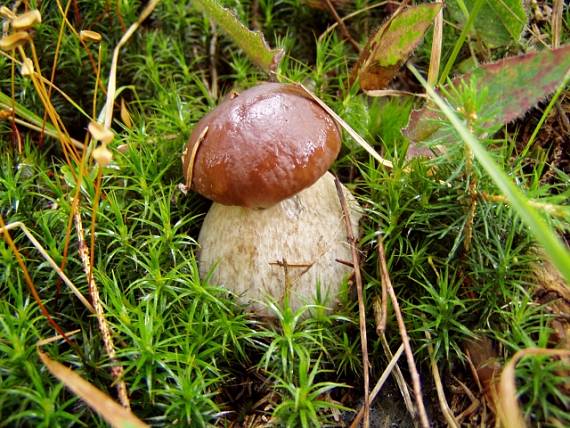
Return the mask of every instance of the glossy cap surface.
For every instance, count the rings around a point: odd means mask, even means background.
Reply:
[[[183,156],[183,168],[187,183],[191,174],[191,188],[211,200],[226,205],[237,205],[252,208],[264,208],[275,204],[310,186],[324,174],[336,158],[340,149],[340,131],[331,116],[297,86],[277,83],[264,83],[249,89],[234,97],[225,101],[199,121],[192,133]]]

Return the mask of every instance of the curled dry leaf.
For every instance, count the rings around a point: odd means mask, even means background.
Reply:
[[[529,348],[518,351],[506,365],[500,377],[499,390],[497,402],[497,413],[502,426],[508,428],[526,428],[526,423],[524,417],[517,400],[517,394],[515,378],[515,371],[516,365],[523,357],[531,356],[570,357],[570,350],[563,350],[536,348]]]
[[[38,350],[38,354],[41,360],[51,374],[64,384],[69,389],[86,403],[113,427],[122,428],[128,427],[136,428],[149,427],[143,422],[130,411],[123,407],[106,394],[87,381],[74,371],[55,361],[50,358],[44,353]]]

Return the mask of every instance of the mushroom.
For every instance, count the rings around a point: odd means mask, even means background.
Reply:
[[[294,311],[304,304],[314,303],[316,297],[331,310],[336,305],[344,280],[353,270],[342,261],[351,261],[351,251],[346,238],[346,227],[333,176],[326,171],[334,161],[340,149],[340,131],[331,116],[297,86],[277,83],[263,83],[226,100],[199,121],[192,133],[183,155],[183,165],[186,185],[214,202],[206,216],[198,238],[200,248],[198,260],[201,276],[234,292],[243,303],[260,316],[270,315],[264,302],[269,297],[280,303],[286,298]],[[343,187],[348,206],[353,230],[357,231],[361,210],[354,197]]]

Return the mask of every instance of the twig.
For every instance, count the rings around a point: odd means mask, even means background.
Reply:
[[[457,382],[471,401],[470,406],[458,415],[457,414],[456,419],[460,425],[462,421],[466,417],[472,414],[481,405],[481,401],[475,397],[474,393],[462,382],[454,376],[452,375],[455,382]]]
[[[388,294],[386,281],[381,281],[381,302],[375,309],[380,312],[378,315],[378,320],[376,330],[379,337],[385,354],[387,358],[391,359],[393,356],[385,334],[387,320],[388,306],[387,308]],[[394,375],[405,404],[409,413],[412,418],[415,418],[417,412],[413,405],[410,394],[408,385],[398,365],[396,365]],[[382,276],[382,267],[379,257],[377,266],[378,272],[378,276]],[[381,239],[379,235],[377,239]]]
[[[30,232],[22,222],[17,221],[9,224],[4,227],[0,227],[0,232],[11,230],[16,228],[20,228],[33,245],[63,281],[90,312],[95,314],[95,309],[75,286],[53,259],[52,259],[44,248]]]
[[[120,402],[126,409],[130,409],[130,403],[128,397],[126,385],[123,379],[124,371],[117,358],[112,338],[110,329],[106,321],[104,311],[100,299],[98,288],[94,280],[88,248],[85,241],[81,217],[78,208],[73,212],[76,227],[80,257],[82,261],[84,270],[86,274],[90,293],[101,333],[105,349],[111,363],[111,373],[115,380]]]
[[[397,362],[405,349],[402,343],[392,358],[374,387],[370,394],[370,403],[374,400],[394,368],[397,368]],[[361,408],[352,422],[349,428],[356,428],[362,419],[364,415],[364,407]]]
[[[551,19],[552,37],[552,49],[557,49],[560,45],[560,38],[562,26],[563,9],[564,5],[563,0],[554,0],[552,11]]]
[[[415,420],[417,412],[413,404],[409,390],[409,387],[398,365],[396,365],[393,374],[396,381],[409,414]],[[392,359],[393,355],[388,343],[388,342],[384,333],[380,337],[381,343],[385,354],[387,358]]]
[[[363,296],[363,290],[359,258],[354,235],[352,228],[349,211],[343,189],[341,184],[337,177],[335,177],[335,184],[340,204],[342,209],[347,235],[347,239],[351,248],[354,271],[355,282],[357,290],[359,313],[359,322],[361,345],[363,368],[364,390],[363,417],[364,418],[363,427],[369,428],[369,410],[370,406],[369,387],[369,364],[367,344],[366,321],[365,307]]]
[[[339,20],[343,23],[348,20],[363,13],[365,13],[373,9],[377,8],[382,7],[389,4],[396,5],[401,4],[397,1],[393,0],[389,0],[387,1],[383,1],[364,7],[360,8],[354,12],[353,12],[343,17]],[[319,36],[318,41],[319,43],[331,32],[338,26],[339,26],[339,22],[336,22],[330,26]]]
[[[353,39],[344,22],[338,14],[334,6],[330,0],[325,0],[327,5],[328,9],[335,19],[344,38],[355,48],[357,52],[360,52],[360,47],[357,42]]]
[[[396,295],[389,276],[386,262],[384,249],[381,237],[378,237],[378,249],[381,266],[381,275],[382,281],[386,282],[387,289],[390,296],[393,307],[404,346],[411,377],[421,426],[425,428],[429,428],[429,422],[423,400],[421,391],[420,380],[416,365],[414,359],[407,332]]]
[[[63,330],[51,316],[41,299],[35,287],[32,279],[23,259],[10,235],[1,215],[0,216],[0,229],[3,233],[4,239],[10,248],[16,259],[21,269],[24,276],[24,279],[34,299],[38,305],[42,313],[55,330],[60,334],[71,347],[75,349],[78,354],[81,355],[81,349],[69,338],[67,336]]]
[[[218,37],[217,28],[215,23],[212,19],[211,23],[212,35],[210,42],[209,49],[210,71],[210,93],[213,99],[217,99],[219,91],[218,86],[218,75],[216,63],[217,63],[217,43]]]
[[[435,359],[433,347],[431,343],[431,334],[426,329],[425,334],[427,341],[427,347],[429,355],[431,368],[434,381],[436,388],[440,408],[449,427],[454,428],[459,428],[459,424],[448,404],[443,387],[439,370]]]

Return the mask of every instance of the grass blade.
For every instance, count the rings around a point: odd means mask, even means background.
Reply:
[[[516,187],[508,176],[496,163],[480,142],[476,139],[448,105],[421,76],[415,67],[409,65],[410,70],[424,86],[428,95],[447,118],[463,140],[470,148],[477,159],[502,192],[507,198],[512,206],[526,224],[536,240],[545,250],[555,267],[559,270],[566,282],[570,285],[570,253],[558,236],[555,231],[529,202],[528,198]]]

